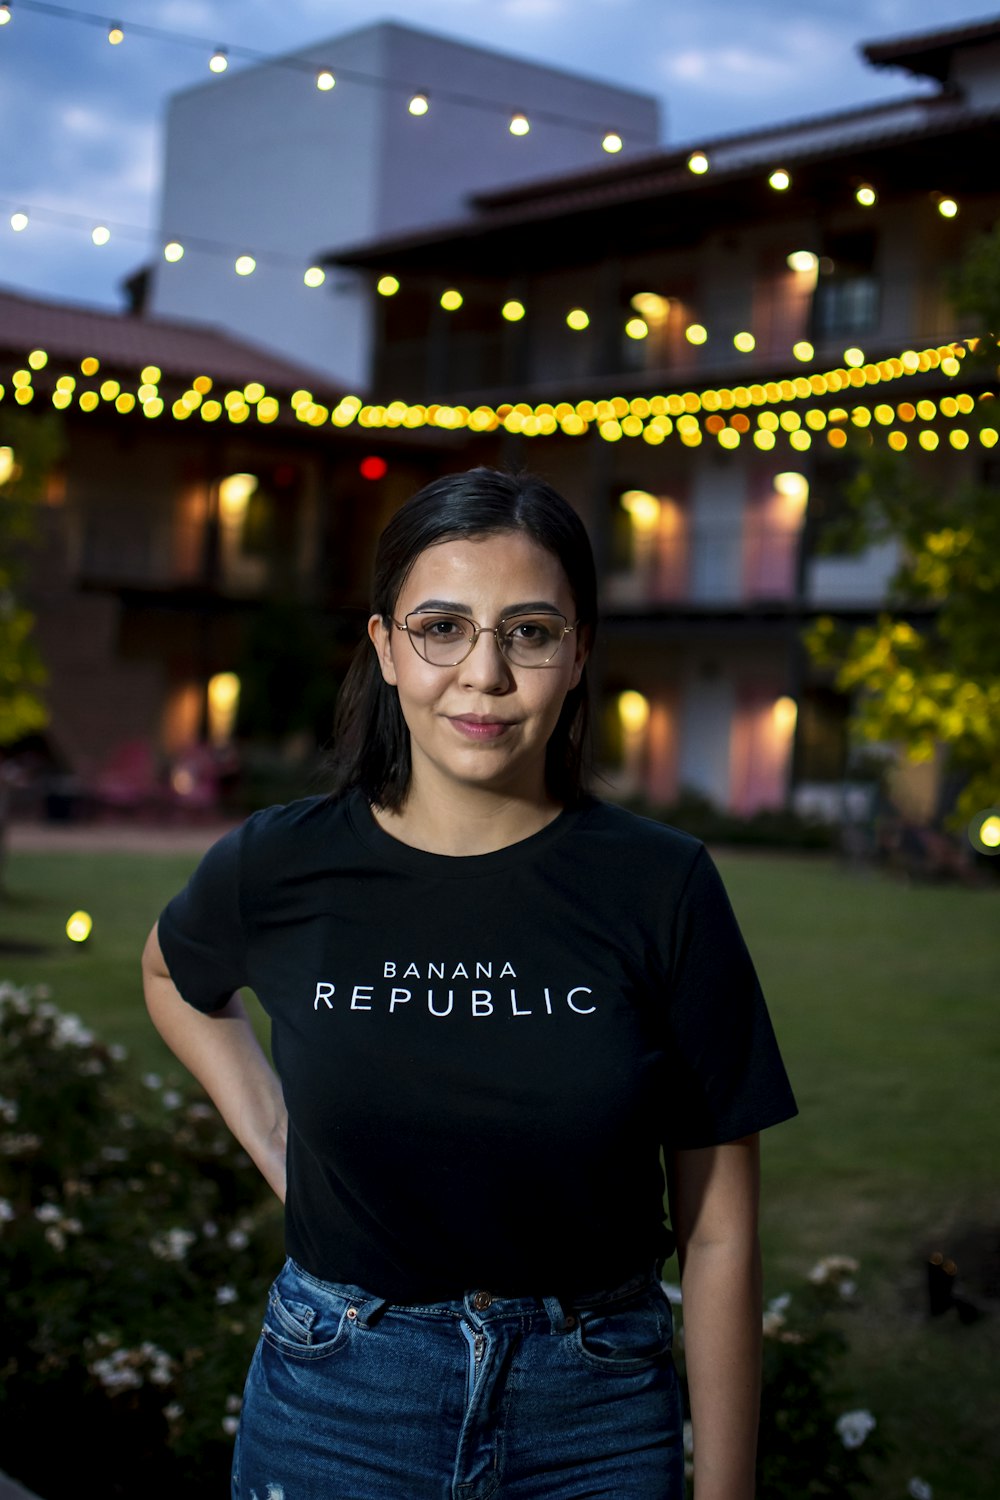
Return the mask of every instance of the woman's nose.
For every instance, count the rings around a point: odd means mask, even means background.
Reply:
[[[499,648],[495,632],[483,629],[478,635],[473,649],[460,666],[463,681],[484,691],[497,691],[508,686],[512,679],[511,668]]]

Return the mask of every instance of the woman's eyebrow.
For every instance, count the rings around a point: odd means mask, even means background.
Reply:
[[[416,605],[409,613],[436,611],[459,614],[473,618],[473,610],[469,604],[439,599],[427,599]],[[551,601],[542,600],[517,603],[504,607],[500,613],[500,618],[504,619],[514,615],[525,613],[548,613],[561,615],[562,611]]]

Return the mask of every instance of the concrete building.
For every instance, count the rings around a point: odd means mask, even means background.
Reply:
[[[622,158],[651,150],[658,144],[658,105],[647,96],[393,23],[379,23],[281,58],[233,72],[175,96],[169,106],[160,226],[162,242],[183,244],[183,258],[153,266],[148,307],[157,315],[211,323],[363,389],[370,372],[372,308],[368,283],[343,270],[316,288],[302,281],[322,250],[457,217],[470,193],[585,166],[603,157],[602,140],[611,129],[620,136]],[[235,258],[251,253],[257,263],[252,275],[235,275]],[[523,113],[532,128],[522,136],[509,130],[512,111]],[[411,114],[408,103],[419,93],[429,106],[423,115]]]

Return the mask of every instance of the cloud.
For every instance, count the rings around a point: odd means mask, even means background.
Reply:
[[[841,34],[825,26],[803,21],[774,28],[759,40],[756,27],[753,39],[734,38],[727,46],[689,47],[659,54],[659,69],[669,81],[683,85],[696,85],[701,92],[755,99],[771,94],[777,89],[796,90],[814,75],[823,62],[836,67],[838,59],[850,60]]]

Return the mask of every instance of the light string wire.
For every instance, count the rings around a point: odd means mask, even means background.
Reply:
[[[432,428],[487,433],[500,429],[527,437],[582,436],[593,429],[607,442],[639,438],[654,447],[675,436],[684,446],[699,447],[707,435],[725,449],[737,449],[746,436],[760,451],[770,451],[781,441],[802,453],[823,436],[833,449],[846,446],[849,425],[883,436],[895,452],[907,448],[911,428],[921,448],[932,452],[941,441],[931,425],[940,418],[950,424],[975,412],[978,401],[996,401],[993,391],[943,396],[939,401],[865,402],[849,394],[868,385],[905,377],[940,375],[953,380],[962,371],[962,359],[981,342],[973,339],[901,354],[877,365],[724,390],[553,403],[502,403],[495,407],[395,402],[379,406],[347,394],[329,407],[303,388],[292,393],[285,406],[258,381],[215,394],[213,378],[200,374],[169,405],[161,393],[162,371],[153,364],[143,367],[136,391],[127,390],[119,378],[100,375],[100,361],[92,355],[56,376],[46,351],[35,348],[9,376],[10,390],[0,381],[0,402],[9,397],[22,407],[47,396],[58,411],[75,404],[84,413],[111,406],[123,417],[138,411],[152,419],[169,412],[179,421],[198,413],[202,420],[271,423],[290,410],[296,420],[315,428],[356,426],[368,430]],[[793,406],[797,401],[842,393],[855,403],[851,406],[809,407],[802,417]],[[947,439],[953,448],[962,449],[972,440],[965,427],[953,426]],[[997,429],[984,425],[977,434],[983,447],[996,445]]]
[[[342,68],[293,56],[273,54],[238,43],[220,42],[174,30],[73,9],[43,0],[10,0],[5,7],[12,18],[24,11],[37,13],[63,21],[101,28],[107,33],[115,28],[121,31],[125,40],[131,36],[198,49],[207,53],[283,68],[315,79],[320,72],[330,73],[336,82],[343,80],[408,98],[417,97],[457,104],[502,117],[509,124],[512,118],[524,114],[520,106],[510,105],[453,89],[435,88],[429,91],[424,87],[349,68]],[[591,134],[613,135],[622,140],[621,133],[610,124],[600,128],[594,121],[542,108],[531,108],[530,119]],[[643,144],[657,144],[655,136],[629,130],[629,138]]]

